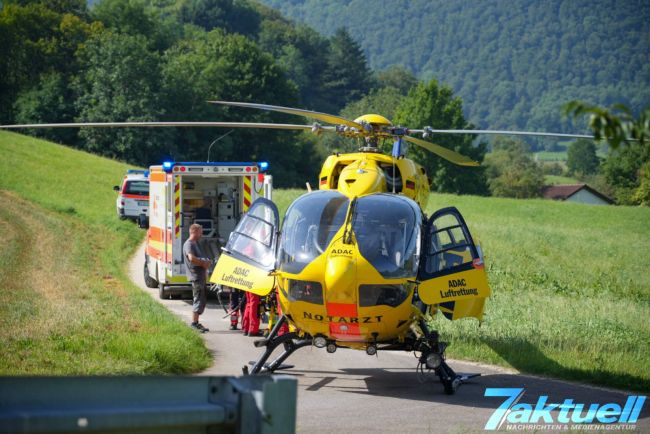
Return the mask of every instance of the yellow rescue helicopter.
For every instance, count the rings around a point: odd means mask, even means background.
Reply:
[[[404,156],[403,142],[414,143],[456,164],[477,167],[476,162],[455,152],[410,135],[416,133],[431,134],[430,129],[414,130],[394,126],[382,115],[368,114],[352,121],[333,115],[297,109],[259,104],[211,101],[220,104],[270,110],[300,115],[333,124],[327,127],[317,123],[311,126],[313,132],[330,131],[349,137],[364,138],[364,146],[355,153],[331,155],[325,162],[319,176],[319,190],[302,195],[289,206],[281,227],[277,206],[267,199],[257,199],[237,225],[215,267],[210,282],[245,290],[264,297],[276,290],[282,315],[265,339],[257,340],[255,345],[266,349],[250,370],[245,366],[244,373],[273,372],[288,366],[282,364],[296,349],[313,345],[333,353],[339,348],[360,349],[373,356],[379,351],[413,351],[419,353],[418,372],[434,371],[450,395],[469,376],[456,374],[445,362],[446,343],[440,341],[437,332],[431,328],[432,315],[439,310],[449,319],[472,317],[482,320],[485,300],[490,293],[480,247],[473,239],[461,214],[453,207],[439,210],[428,218],[423,213],[429,194],[429,180],[423,167]],[[392,156],[383,154],[376,145],[380,139],[395,139]],[[268,359],[278,346],[284,347],[282,353],[268,364]],[[280,335],[279,330],[287,321],[292,327],[291,332]]]
[[[417,370],[423,375],[432,372],[439,377],[446,393],[453,394],[461,383],[473,375],[457,375],[445,361],[446,344],[431,327],[433,315],[439,311],[450,320],[471,317],[482,320],[485,300],[490,294],[482,252],[458,210],[453,207],[441,209],[429,216],[424,214],[430,186],[424,167],[405,157],[405,143],[417,145],[457,165],[478,166],[476,161],[423,139],[436,133],[459,134],[499,134],[580,138],[594,138],[587,135],[483,130],[458,130],[410,129],[393,125],[382,115],[368,114],[352,121],[338,116],[306,110],[253,103],[210,101],[217,104],[268,110],[303,116],[329,125],[316,122],[311,125],[233,122],[127,122],[0,125],[0,129],[80,127],[211,127],[283,129],[333,133],[364,140],[358,152],[332,155],[326,159],[319,175],[319,190],[302,195],[289,206],[282,224],[275,203],[262,198],[255,201],[233,231],[211,277],[211,282],[267,296],[276,292],[282,313],[267,337],[254,343],[265,350],[250,369],[244,365],[244,373],[259,374],[286,368],[283,362],[297,349],[312,345],[333,353],[339,348],[353,348],[374,356],[378,351],[411,351],[419,354]],[[382,140],[394,140],[393,152],[389,155],[382,153],[377,144]],[[279,346],[283,351],[273,361],[267,361]],[[280,331],[287,322],[292,328],[282,335]],[[411,134],[422,134],[422,140]]]

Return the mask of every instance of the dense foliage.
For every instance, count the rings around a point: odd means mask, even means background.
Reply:
[[[17,0],[4,3],[0,15],[0,122],[11,123],[203,120],[266,122],[305,122],[285,115],[211,105],[208,100],[248,101],[299,107],[338,114],[345,106],[348,118],[373,111],[419,126],[466,128],[460,100],[446,87],[434,86],[418,98],[405,96],[419,81],[404,68],[393,67],[375,74],[369,67],[363,49],[344,28],[327,38],[305,25],[296,25],[272,9],[248,0],[102,0],[88,9],[84,0]],[[228,130],[202,129],[85,129],[80,130],[62,129],[37,130],[32,133],[96,153],[145,166],[169,158],[200,161],[206,159],[208,146]],[[339,149],[344,143],[334,136],[321,140],[294,132],[238,129],[217,142],[212,150],[212,160],[269,160],[278,186],[296,186],[313,180],[325,150]],[[485,192],[485,181],[473,181],[480,171],[453,170],[430,155],[417,151],[412,154],[428,167],[438,191],[477,193]],[[469,137],[458,140],[441,140],[441,144],[467,153],[480,161],[484,149],[472,147]]]
[[[531,158],[526,144],[520,140],[499,137],[493,145],[494,149],[486,158],[485,162],[489,188],[492,195],[497,196],[519,198],[526,198],[537,197],[541,195],[544,179],[542,168]]]
[[[567,153],[567,168],[570,174],[578,174],[587,175],[597,173],[600,162],[596,153],[596,146],[592,140],[580,139],[572,143],[569,147]]]
[[[24,0],[3,2],[0,14],[0,123],[14,123],[193,120],[268,121],[287,119],[259,112],[219,108],[206,103],[210,99],[260,102],[283,105],[321,106],[336,113],[348,102],[368,92],[374,79],[358,44],[355,61],[346,60],[346,50],[356,44],[344,30],[328,40],[307,27],[297,27],[271,10],[252,2],[225,0],[188,1],[105,0],[88,9],[84,0]],[[35,130],[31,133],[97,153],[142,165],[154,164],[171,157],[177,160],[206,160],[208,145],[226,131],[209,129],[134,129]],[[257,130],[238,130],[214,146],[212,160],[269,160],[278,186],[298,185],[313,176],[320,161],[318,146],[314,140],[292,132],[272,132]]]
[[[596,138],[607,138],[612,150],[602,165],[602,175],[611,189],[618,203],[628,205],[650,205],[650,107],[645,108],[638,117],[634,117],[630,109],[622,104],[616,104],[610,109],[589,105],[579,101],[572,101],[565,106],[565,112],[579,118],[587,114],[589,120],[588,124]]]
[[[450,86],[464,100],[467,119],[481,127],[498,129],[553,130],[575,130],[584,126],[581,122],[573,125],[561,115],[561,105],[574,98],[601,105],[623,102],[636,112],[650,103],[650,4],[643,0],[530,0],[508,1],[489,0],[477,2],[430,0],[368,2],[360,0],[334,0],[326,2],[315,0],[261,0],[289,16],[330,35],[344,25],[356,40],[360,41],[373,68],[380,70],[393,65],[401,65],[422,79],[433,77]]]

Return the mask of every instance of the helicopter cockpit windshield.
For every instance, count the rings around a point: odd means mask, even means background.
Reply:
[[[385,194],[374,194],[357,199],[352,226],[361,255],[385,278],[403,278],[416,276],[419,262],[420,247],[421,213],[416,203],[404,197]]]
[[[314,192],[304,195],[296,200],[288,210],[284,219],[281,241],[278,252],[278,262],[282,271],[295,274],[300,273],[307,265],[324,252],[334,236],[344,223],[349,203],[348,198],[336,191],[328,191],[324,190]]]

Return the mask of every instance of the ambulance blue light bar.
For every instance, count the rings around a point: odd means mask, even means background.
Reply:
[[[172,170],[174,163],[175,162],[170,161],[166,161],[162,163],[163,170],[168,173],[170,173]]]
[[[260,170],[260,172],[264,172],[268,170],[269,168],[269,163],[265,161],[257,163]]]

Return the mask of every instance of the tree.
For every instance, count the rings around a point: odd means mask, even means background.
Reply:
[[[573,101],[565,106],[565,113],[578,117],[589,115],[589,125],[597,139],[606,139],[612,149],[602,167],[607,181],[615,190],[617,203],[630,205],[647,203],[646,198],[647,185],[645,165],[650,161],[650,107],[646,108],[635,118],[629,108],[621,104],[614,105],[610,110],[590,105],[577,101]]]
[[[614,188],[617,203],[625,205],[637,205],[641,203],[636,198],[636,190],[640,188],[641,180],[640,176],[642,167],[650,161],[650,144],[631,143],[630,145],[620,147],[610,153],[602,165],[602,170],[608,183]],[[643,197],[643,193],[639,193],[639,197]]]
[[[393,65],[383,70],[376,73],[376,80],[379,87],[392,87],[398,90],[403,95],[407,95],[411,88],[418,84],[418,80],[411,72],[400,66],[396,65]]]
[[[206,33],[198,33],[191,39],[181,41],[165,53],[163,60],[163,88],[170,117],[192,120],[213,120],[257,122],[286,121],[286,115],[269,113],[264,111],[209,105],[206,100],[252,101],[278,105],[295,105],[297,92],[270,55],[263,52],[249,39],[240,35],[227,34],[219,29]],[[212,153],[222,160],[245,161],[265,160],[270,162],[277,186],[287,187],[303,184],[318,164],[312,141],[302,140],[296,133],[264,130],[251,128],[237,130],[213,146]],[[208,129],[180,131],[178,142],[185,144],[177,157],[186,159],[205,159],[208,144],[224,132]]]
[[[345,105],[352,101],[357,100],[367,93],[372,86],[372,79],[365,55],[359,44],[352,38],[345,28],[339,28],[330,40],[330,48],[327,57],[327,65],[323,77],[323,86],[327,93],[330,105],[319,110],[335,113],[342,109]]]
[[[432,80],[427,83],[420,83],[409,92],[408,96],[403,99],[396,110],[393,123],[414,128],[429,126],[435,129],[471,129],[474,127],[466,121],[463,115],[462,102],[459,97],[454,97],[450,88],[446,86],[439,86],[436,80]],[[410,145],[408,154],[424,166],[431,181],[433,190],[441,192],[484,195],[488,193],[485,176],[483,168],[463,167],[455,165],[415,145]],[[473,135],[436,135],[433,140],[436,144],[446,147],[469,157],[481,163],[485,155],[485,144],[473,145]]]
[[[571,101],[565,105],[564,109],[565,113],[574,117],[581,117],[585,115],[589,115],[588,122],[589,127],[593,132],[596,140],[607,140],[612,149],[616,149],[622,144],[628,144],[635,141],[642,145],[650,140],[650,107],[646,107],[636,119],[631,110],[626,106],[622,104],[615,104],[610,110],[591,105],[578,101]]]
[[[159,121],[165,111],[162,106],[159,91],[161,84],[159,68],[159,55],[147,49],[147,41],[143,35],[134,36],[107,32],[89,40],[82,56],[85,67],[75,86],[78,97],[75,104],[79,113],[78,122],[126,121]],[[80,130],[80,136],[84,139],[83,148],[94,153],[128,161],[145,166],[160,160],[163,156],[165,147],[170,144],[170,132],[157,129],[128,128],[124,129],[97,129],[89,128]]]
[[[30,123],[74,122],[76,114],[74,103],[74,95],[67,77],[57,72],[42,75],[37,85],[21,93],[14,104],[15,118],[16,122],[25,124]],[[77,130],[69,128],[56,128],[52,129],[37,129],[29,130],[25,133],[61,143],[72,145],[77,142]]]
[[[146,0],[103,0],[95,5],[91,12],[92,17],[101,22],[116,33],[145,36],[147,47],[160,51],[168,48],[181,36],[182,32],[180,24],[172,19],[163,19],[160,9],[148,6]]]
[[[194,24],[208,31],[218,28],[226,30],[233,33],[237,33],[251,37],[256,36],[259,31],[260,21],[260,16],[249,2],[244,1],[222,0],[182,0],[179,7],[177,3],[178,18],[181,22]]]
[[[639,170],[639,186],[634,193],[633,200],[641,205],[646,206],[650,206],[650,162],[646,162]]]
[[[570,144],[567,153],[567,166],[570,173],[576,175],[587,175],[596,173],[598,169],[600,162],[596,154],[596,147],[593,141],[585,139],[580,139]]]
[[[5,4],[0,10],[0,122],[5,123],[12,123],[14,114],[12,109],[18,95],[38,85],[41,75],[56,72],[61,73],[68,78],[78,70],[74,54],[90,34],[101,30],[101,25],[91,25],[85,21],[85,2],[72,0],[60,0],[53,2],[30,2],[26,4]]]
[[[544,181],[544,177],[542,169],[530,156],[527,150],[527,145],[520,140],[512,139],[497,138],[493,144],[493,152],[487,155],[485,160],[487,179],[490,191],[495,196],[520,198],[540,197]]]

